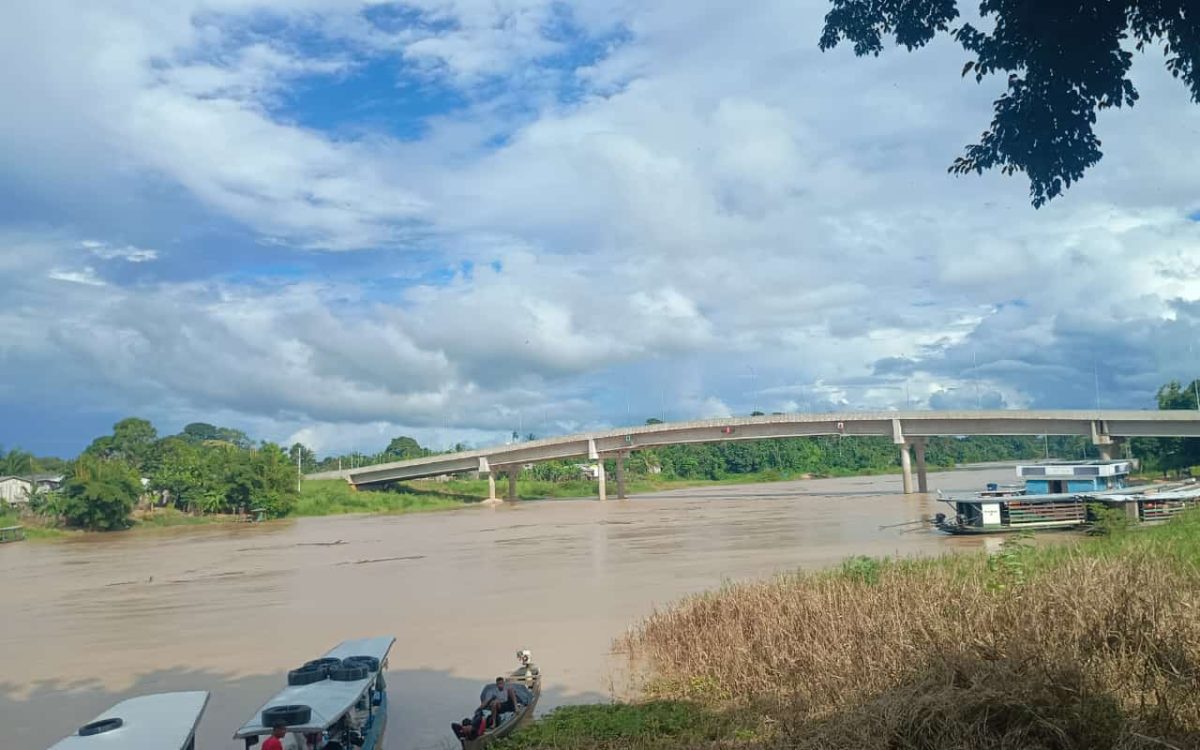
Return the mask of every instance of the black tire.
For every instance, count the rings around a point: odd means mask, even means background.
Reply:
[[[311,708],[306,705],[282,705],[265,708],[261,714],[261,722],[264,727],[273,727],[277,724],[282,724],[288,726],[294,726],[306,724],[311,719]]]
[[[330,679],[336,681],[348,682],[360,680],[367,678],[369,674],[368,670],[363,666],[355,664],[348,666],[345,665],[333,671],[328,675]]]
[[[348,666],[363,666],[370,672],[377,672],[380,666],[378,658],[370,656],[351,656],[343,660],[343,665]]]
[[[115,717],[102,720],[91,722],[79,728],[77,735],[83,737],[97,735],[117,729],[123,726],[123,720]]]
[[[310,666],[314,665],[322,667],[328,671],[341,665],[342,661],[341,659],[334,657],[323,657],[307,662],[304,666]]]
[[[324,668],[316,666],[305,666],[288,672],[287,679],[288,686],[299,686],[311,684],[325,679],[327,675]]]

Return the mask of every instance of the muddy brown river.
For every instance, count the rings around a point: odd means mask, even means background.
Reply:
[[[515,649],[530,648],[547,679],[539,712],[564,703],[608,700],[621,689],[620,658],[610,656],[611,641],[639,617],[688,593],[791,569],[827,566],[849,556],[935,554],[997,543],[977,538],[949,538],[924,530],[882,528],[943,510],[932,497],[898,495],[899,477],[886,476],[691,489],[639,496],[626,501],[560,500],[406,516],[343,516],[241,526],[181,528],[133,534],[96,535],[60,543],[20,543],[0,546],[0,746],[8,750],[42,750],[118,700],[141,693],[186,689],[211,690],[212,698],[198,734],[198,750],[240,747],[230,739],[235,728],[284,683],[284,673],[346,638],[385,634],[398,637],[390,659],[388,749],[450,748],[448,723],[473,709],[481,684],[513,666]],[[986,481],[1014,481],[1011,466],[930,474],[930,489],[979,489]]]

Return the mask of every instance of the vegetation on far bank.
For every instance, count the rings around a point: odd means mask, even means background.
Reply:
[[[1031,547],[1014,536],[993,556],[968,554],[916,560],[849,559],[838,569],[733,585],[684,600],[646,618],[617,643],[633,669],[645,675],[643,702],[559,709],[501,747],[527,750],[589,748],[754,748],[986,750],[1005,748],[1112,749],[1200,747],[1200,574],[1200,515],[1195,512],[1158,527],[1121,529],[1074,544]]]
[[[446,493],[425,492],[401,486],[385,491],[357,490],[342,480],[305,480],[301,485],[299,498],[292,515],[303,516],[319,516],[350,513],[398,513],[440,510],[462,507],[469,500],[477,501],[481,498],[456,497]]]
[[[648,476],[631,475],[627,478],[626,487],[628,495],[635,495],[697,487],[762,483],[833,477],[861,476],[896,473],[900,470],[898,466],[869,468],[857,470],[838,468],[825,472],[798,472],[769,469],[753,472],[725,475],[715,479],[701,478],[683,478],[659,474]],[[517,482],[517,500],[568,499],[596,497],[598,492],[597,481],[590,479],[545,480],[528,477],[532,472],[522,472]],[[488,497],[488,481],[484,479],[451,478],[446,480],[414,480],[398,485],[431,495],[459,497],[473,501]],[[502,475],[496,479],[496,495],[502,499],[507,491],[507,479]],[[615,497],[617,489],[614,480],[609,478],[607,490],[609,497]],[[610,465],[607,472],[611,477],[616,471]],[[931,470],[953,468],[930,466]]]

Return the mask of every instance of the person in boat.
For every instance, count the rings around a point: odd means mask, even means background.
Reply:
[[[462,719],[461,723],[457,722],[451,724],[452,730],[457,738],[461,740],[473,740],[480,736],[485,730],[484,724],[485,720],[483,710],[477,711],[474,720],[470,717],[466,717]]]
[[[500,675],[493,684],[486,685],[481,692],[480,698],[481,702],[479,708],[482,709],[486,708],[490,710],[495,724],[499,723],[500,714],[513,712],[517,711],[518,701],[517,696],[512,686],[507,684],[504,677]]]
[[[273,726],[271,735],[263,742],[261,750],[284,750],[283,739],[287,734],[287,729],[286,724],[278,723]]]

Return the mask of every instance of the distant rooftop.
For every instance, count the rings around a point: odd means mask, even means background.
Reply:
[[[1025,464],[1017,466],[1017,475],[1022,478],[1059,477],[1105,477],[1127,475],[1132,471],[1133,465],[1130,460],[1086,460],[1073,462],[1052,462],[1036,464]]]

